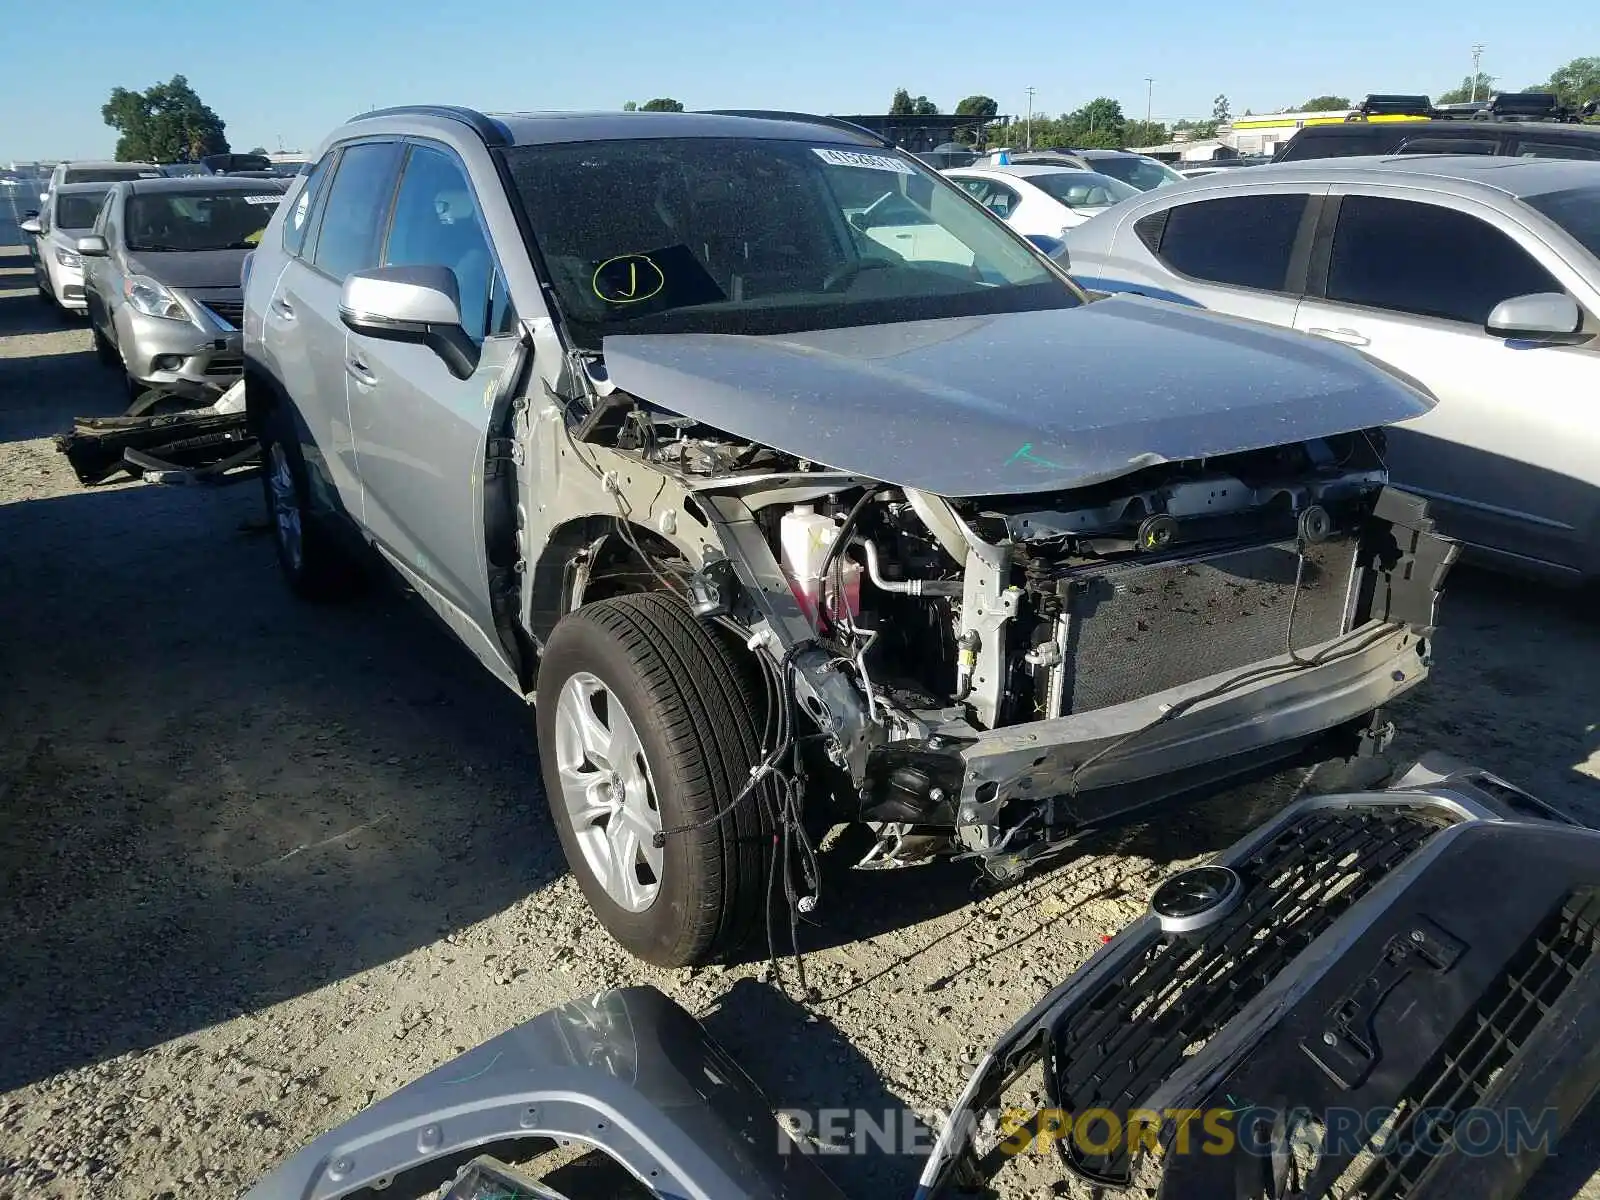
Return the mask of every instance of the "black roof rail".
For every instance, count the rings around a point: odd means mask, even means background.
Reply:
[[[442,105],[402,105],[359,113],[348,120],[353,123],[361,120],[404,115],[429,116],[456,121],[471,128],[486,145],[497,147],[511,145],[514,140],[504,124],[477,111],[466,107]]]
[[[895,143],[888,137],[857,124],[834,117],[792,111],[749,109],[718,109],[714,110],[698,110],[704,115],[723,115],[761,119],[789,121],[815,124],[844,130],[867,137],[879,144],[888,147],[895,147]]]

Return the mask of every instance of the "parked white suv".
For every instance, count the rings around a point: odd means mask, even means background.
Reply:
[[[1569,581],[1600,575],[1600,182],[1600,162],[1477,156],[1409,156],[1301,161],[1222,174],[1160,189],[1067,236],[1072,275],[1088,288],[1168,299],[1295,329],[1359,349],[1434,395],[1432,411],[1391,431],[1389,465],[1396,481],[1431,498],[1443,529],[1506,568]]]

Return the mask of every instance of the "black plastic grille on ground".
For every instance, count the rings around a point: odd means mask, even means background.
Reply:
[[[1400,1101],[1383,1131],[1385,1152],[1374,1154],[1345,1193],[1368,1200],[1404,1200],[1434,1157],[1427,1151],[1449,1144],[1454,1125],[1442,1113],[1461,1113],[1481,1103],[1497,1073],[1509,1063],[1590,958],[1600,951],[1600,890],[1588,889],[1569,896],[1545,921],[1480,998]],[[1428,1113],[1426,1128],[1418,1127],[1421,1113]]]
[[[1232,1018],[1340,916],[1449,821],[1438,813],[1401,807],[1315,809],[1288,826],[1236,867],[1246,888],[1239,908],[1214,926],[1189,936],[1157,934],[1145,951],[1083,1002],[1063,1012],[1053,1027],[1045,1080],[1051,1107],[1072,1113],[1105,1108],[1123,1118]],[[1102,1155],[1087,1154],[1069,1138],[1055,1142],[1068,1166],[1082,1175],[1114,1183],[1127,1180],[1131,1163],[1121,1145]]]
[[[1067,712],[1081,713],[1132,700],[1210,675],[1253,665],[1286,652],[1289,639],[1289,614],[1298,570],[1301,582],[1294,615],[1293,646],[1296,651],[1332,639],[1345,630],[1347,597],[1357,549],[1354,538],[1306,546],[1303,572],[1293,542],[1229,550],[1198,559],[1130,563],[1080,574],[1083,589],[1072,601],[1067,666]]]

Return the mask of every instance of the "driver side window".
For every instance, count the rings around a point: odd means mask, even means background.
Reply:
[[[382,266],[445,266],[455,275],[464,330],[476,343],[505,326],[506,314],[495,301],[497,269],[478,212],[475,194],[463,169],[452,156],[427,146],[412,146],[403,171],[391,226],[382,259]]]

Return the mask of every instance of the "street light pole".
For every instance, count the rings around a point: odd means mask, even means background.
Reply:
[[[1147,90],[1147,109],[1145,121],[1147,126],[1150,124],[1152,111],[1153,85],[1153,78],[1146,76]]]
[[[1025,149],[1031,150],[1031,120],[1033,108],[1033,100],[1036,89],[1032,86],[1025,88],[1028,98],[1025,139]]]
[[[1472,61],[1473,65],[1470,89],[1470,100],[1475,103],[1477,99],[1477,91],[1480,74],[1480,59],[1485,46],[1481,43],[1475,43],[1472,47]]]

